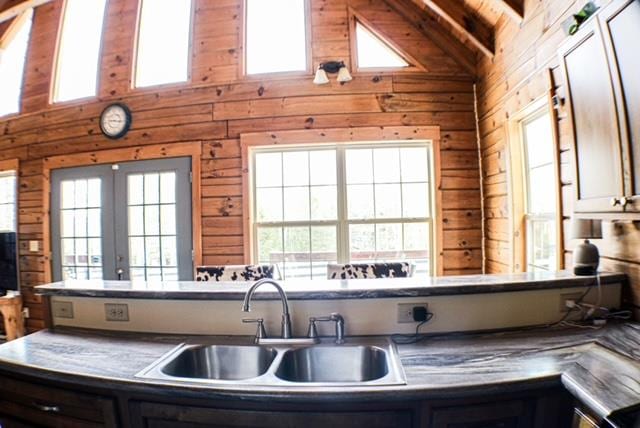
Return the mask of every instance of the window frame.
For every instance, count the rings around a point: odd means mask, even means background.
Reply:
[[[160,84],[136,87],[138,60],[138,53],[140,37],[140,30],[142,14],[142,8],[144,0],[138,0],[135,30],[133,41],[131,72],[131,78],[130,89],[137,92],[154,91],[161,89],[168,89],[184,87],[192,84],[193,74],[193,64],[194,60],[193,55],[195,35],[196,5],[195,0],[190,0],[191,6],[191,10],[189,28],[189,34],[187,72],[187,80],[178,82],[171,82]]]
[[[242,17],[241,28],[241,32],[242,54],[239,63],[240,70],[239,71],[241,78],[248,80],[260,80],[268,77],[270,79],[284,79],[293,77],[308,76],[312,75],[315,71],[313,65],[313,37],[311,13],[311,0],[303,0],[305,12],[305,35],[306,41],[305,45],[306,61],[306,66],[305,70],[300,70],[249,74],[247,71],[247,59],[248,51],[247,46],[248,14],[248,0],[243,0],[241,4],[241,13]]]
[[[243,235],[244,259],[245,263],[250,264],[254,262],[254,246],[255,238],[253,234],[253,195],[251,191],[253,187],[251,168],[251,153],[254,149],[276,145],[282,148],[289,146],[303,147],[301,146],[318,147],[330,145],[334,146],[344,144],[397,142],[404,141],[418,141],[423,140],[429,142],[432,147],[431,166],[431,180],[433,180],[432,198],[431,259],[431,276],[442,276],[444,272],[444,251],[443,196],[443,190],[441,184],[441,171],[440,128],[436,126],[383,126],[379,127],[345,128],[335,128],[247,133],[240,135],[242,167]]]
[[[17,159],[11,159],[0,161],[0,176],[11,175],[15,175],[15,198],[13,203],[15,215],[15,220],[13,233],[14,231],[18,237],[20,220],[19,222],[19,180],[20,182],[19,165],[20,161],[16,158]]]
[[[555,242],[556,250],[556,270],[564,270],[564,252],[562,218],[562,188],[560,178],[560,166],[556,110],[553,108],[552,95],[549,91],[547,95],[539,98],[511,117],[508,123],[508,154],[510,162],[509,175],[509,189],[511,212],[511,231],[510,235],[512,252],[511,261],[511,270],[515,272],[529,272],[529,256],[531,249],[532,241],[529,237],[531,222],[554,220],[556,232]],[[546,115],[551,122],[551,141],[554,153],[553,160],[554,181],[556,185],[555,192],[555,214],[529,214],[529,180],[526,141],[524,130],[525,125]]]
[[[62,44],[62,38],[65,22],[66,12],[69,0],[63,0],[63,4],[60,12],[57,33],[55,48],[54,58],[52,66],[51,79],[49,95],[49,106],[54,105],[58,106],[71,105],[85,103],[90,100],[98,100],[101,86],[102,69],[105,29],[109,12],[110,0],[106,0],[100,35],[100,45],[98,51],[98,64],[96,70],[96,83],[94,95],[68,100],[56,101],[55,97],[58,90],[58,79],[60,67],[60,52]]]
[[[0,35],[0,49],[4,49],[13,42],[20,31],[23,25],[26,25],[26,21],[31,21],[30,25],[31,27],[24,60],[20,91],[18,102],[18,109],[16,112],[4,114],[0,114],[0,120],[6,120],[9,118],[17,116],[22,113],[22,100],[24,93],[25,79],[27,71],[27,67],[33,31],[34,8],[29,8],[17,16],[16,16],[4,33]]]

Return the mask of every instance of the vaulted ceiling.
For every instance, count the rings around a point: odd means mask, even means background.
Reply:
[[[437,23],[441,28],[446,30],[459,43],[463,44],[471,51],[490,57],[494,55],[494,26],[503,15],[518,22],[522,20],[524,12],[524,0],[386,0],[392,6],[404,10],[405,17],[410,18],[406,15],[413,15],[413,19],[417,25],[432,23]],[[39,4],[48,0],[0,0],[0,18],[2,13],[22,3],[30,3]],[[411,8],[420,10],[424,17],[410,12]]]

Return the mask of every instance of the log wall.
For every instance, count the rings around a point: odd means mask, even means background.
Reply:
[[[358,74],[349,84],[312,85],[312,72],[297,77],[250,79],[241,76],[242,40],[241,0],[195,0],[191,82],[187,84],[137,90],[130,88],[138,0],[109,0],[105,24],[98,98],[56,105],[48,104],[62,0],[56,0],[36,9],[27,61],[21,115],[0,120],[0,159],[20,158],[19,220],[21,285],[31,314],[27,326],[32,330],[43,327],[43,307],[31,288],[46,281],[44,266],[49,262],[48,251],[43,248],[43,159],[51,156],[154,144],[168,145],[188,141],[199,141],[202,145],[202,216],[203,262],[207,264],[232,264],[244,262],[240,146],[239,135],[248,132],[325,128],[415,125],[441,126],[441,143],[444,238],[444,268],[446,274],[479,273],[482,267],[481,205],[473,85],[473,77],[419,29],[380,0],[311,0],[312,52],[314,66],[326,59],[350,60],[350,43],[348,7],[352,7],[383,33],[421,62],[426,72],[407,74]],[[97,117],[107,104],[116,100],[126,102],[133,112],[133,128],[125,138],[113,142],[101,136]],[[31,240],[40,241],[40,252],[31,253],[28,245]]]
[[[484,265],[487,273],[509,272],[512,254],[509,232],[510,224],[508,176],[507,126],[508,118],[548,92],[548,69],[552,71],[553,85],[557,94],[564,98],[564,83],[557,56],[557,48],[566,38],[560,24],[582,8],[585,2],[581,0],[526,0],[525,5],[525,20],[520,26],[504,15],[498,22],[496,28],[496,57],[492,60],[482,60],[479,65],[478,99],[479,129],[481,143],[482,173],[484,199],[485,253]],[[640,254],[637,249],[640,241],[640,232],[636,222],[607,222],[603,223],[605,239],[593,241],[600,247],[603,268],[627,272],[631,277],[631,286],[626,300],[640,306]],[[558,113],[558,125],[563,220],[566,230],[572,214],[572,206],[574,199],[572,157],[572,139],[565,105]],[[564,233],[565,265],[571,268],[571,252],[575,244]]]

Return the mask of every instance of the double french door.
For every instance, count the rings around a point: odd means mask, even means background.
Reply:
[[[139,280],[189,280],[193,278],[193,264],[191,212],[191,157],[130,162],[116,164],[54,170],[51,177],[51,224],[53,275],[55,281],[71,279]]]

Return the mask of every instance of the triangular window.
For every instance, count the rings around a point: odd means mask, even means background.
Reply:
[[[4,35],[0,35],[0,95],[0,116],[16,113],[20,111],[20,100],[21,96],[25,61],[29,42],[32,18],[32,9],[30,9],[22,15],[15,19]]]
[[[359,68],[394,68],[409,67],[410,65],[396,50],[374,33],[359,22],[356,22],[357,63]]]

